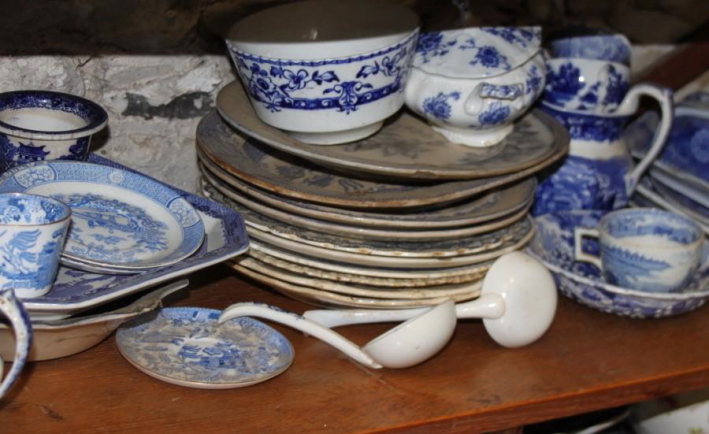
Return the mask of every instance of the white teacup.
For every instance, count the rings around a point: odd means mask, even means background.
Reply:
[[[597,228],[575,228],[575,261],[591,263],[601,268],[604,279],[610,284],[631,289],[653,292],[679,292],[690,280],[700,264],[704,233],[694,221],[681,215],[650,208],[635,208],[615,211],[604,216],[600,221]],[[582,250],[582,240],[584,236],[599,238],[600,257],[586,253]]]

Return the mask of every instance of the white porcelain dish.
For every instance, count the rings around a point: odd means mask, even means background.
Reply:
[[[418,19],[413,12],[399,5],[369,1],[341,1],[311,0],[278,6],[258,12],[236,23],[229,32],[226,40],[230,55],[258,117],[264,122],[286,131],[292,136],[307,143],[329,145],[351,142],[373,134],[381,128],[384,120],[399,110],[404,104],[403,90],[408,78],[411,60],[418,35]]]

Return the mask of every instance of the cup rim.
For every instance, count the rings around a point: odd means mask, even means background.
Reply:
[[[36,227],[41,227],[53,225],[64,222],[72,217],[72,211],[70,207],[61,201],[45,196],[27,193],[15,192],[10,193],[0,193],[0,198],[7,197],[29,197],[47,201],[50,202],[66,211],[66,216],[60,219],[45,223],[26,224],[0,223],[0,227],[15,227],[19,228]]]
[[[91,135],[101,130],[106,126],[108,119],[108,115],[105,109],[98,104],[92,101],[82,97],[66,93],[47,90],[19,90],[0,93],[0,102],[10,99],[17,96],[33,96],[36,98],[60,98],[70,101],[82,104],[90,108],[94,115],[88,119],[88,125],[71,130],[59,131],[55,132],[35,130],[28,128],[19,127],[0,120],[0,133],[24,138],[44,140],[67,140]],[[43,108],[40,106],[36,105],[32,105],[28,108]],[[0,112],[6,110],[12,110],[12,108],[0,108]]]
[[[612,236],[607,229],[608,221],[615,216],[623,214],[635,213],[640,212],[666,216],[679,219],[687,223],[698,235],[696,240],[691,243],[673,246],[663,247],[663,250],[683,250],[696,247],[697,245],[701,246],[705,240],[705,236],[704,232],[698,224],[692,219],[683,215],[655,208],[643,207],[637,208],[629,208],[612,211],[604,215],[598,222],[598,228],[599,234],[603,235]],[[628,245],[635,247],[643,247],[629,241]]]
[[[630,73],[630,67],[622,63],[618,62],[605,60],[595,59],[580,58],[564,57],[548,57],[546,60],[547,64],[554,65],[563,62],[580,62],[587,63],[592,65],[601,66],[604,64],[608,64],[613,66],[618,69],[624,69],[629,77]]]

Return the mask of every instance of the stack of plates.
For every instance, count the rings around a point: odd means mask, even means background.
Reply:
[[[217,100],[218,112],[209,113],[197,127],[197,144],[203,194],[242,213],[251,239],[251,252],[233,267],[291,297],[316,305],[380,308],[415,307],[435,304],[449,297],[460,302],[478,296],[481,279],[493,260],[509,251],[521,249],[532,238],[534,229],[527,214],[536,184],[533,175],[566,155],[569,139],[564,129],[544,114],[534,111],[516,124],[514,132],[500,144],[491,148],[477,149],[449,143],[422,120],[405,112],[394,118],[377,134],[358,142],[334,146],[320,146],[301,143],[286,134],[259,121],[239,83],[232,83],[221,91]]]

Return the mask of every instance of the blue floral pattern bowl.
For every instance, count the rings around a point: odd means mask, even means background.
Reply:
[[[701,307],[709,297],[709,242],[704,244],[701,265],[687,286],[678,293],[652,293],[624,288],[605,283],[598,268],[588,263],[574,261],[574,231],[576,227],[596,227],[605,211],[582,210],[544,214],[535,219],[537,232],[526,251],[541,261],[553,273],[559,290],[566,296],[582,304],[604,312],[636,318],[657,318],[681,314]],[[598,256],[599,248],[597,240],[586,239],[583,244],[583,251]]]
[[[292,5],[284,5],[255,14],[234,26],[226,40],[229,53],[258,117],[265,123],[286,131],[297,139],[307,143],[326,145],[355,141],[377,132],[385,120],[404,105],[404,91],[418,34],[418,20],[414,13],[403,7],[388,5],[372,8],[354,1],[347,4],[348,23],[342,24],[339,32],[333,28],[330,15],[344,12],[338,2],[310,1]],[[285,29],[263,29],[266,23],[280,18],[286,20]],[[284,18],[289,13],[295,14],[301,20],[295,23],[292,17]],[[301,33],[313,34],[312,38],[302,39]],[[353,27],[358,21],[364,28],[359,30]],[[359,38],[360,34],[373,35]]]
[[[406,90],[406,102],[408,107],[426,119],[434,129],[452,142],[475,147],[491,146],[503,140],[513,129],[512,123],[526,112],[540,94],[544,86],[545,76],[545,67],[540,46],[541,38],[540,29],[535,27],[481,27],[422,34],[418,43],[412,71]]]
[[[0,93],[0,173],[19,164],[45,160],[85,160],[88,155],[91,136],[105,127],[108,119],[106,111],[96,103],[77,96],[58,92],[26,90]]]

